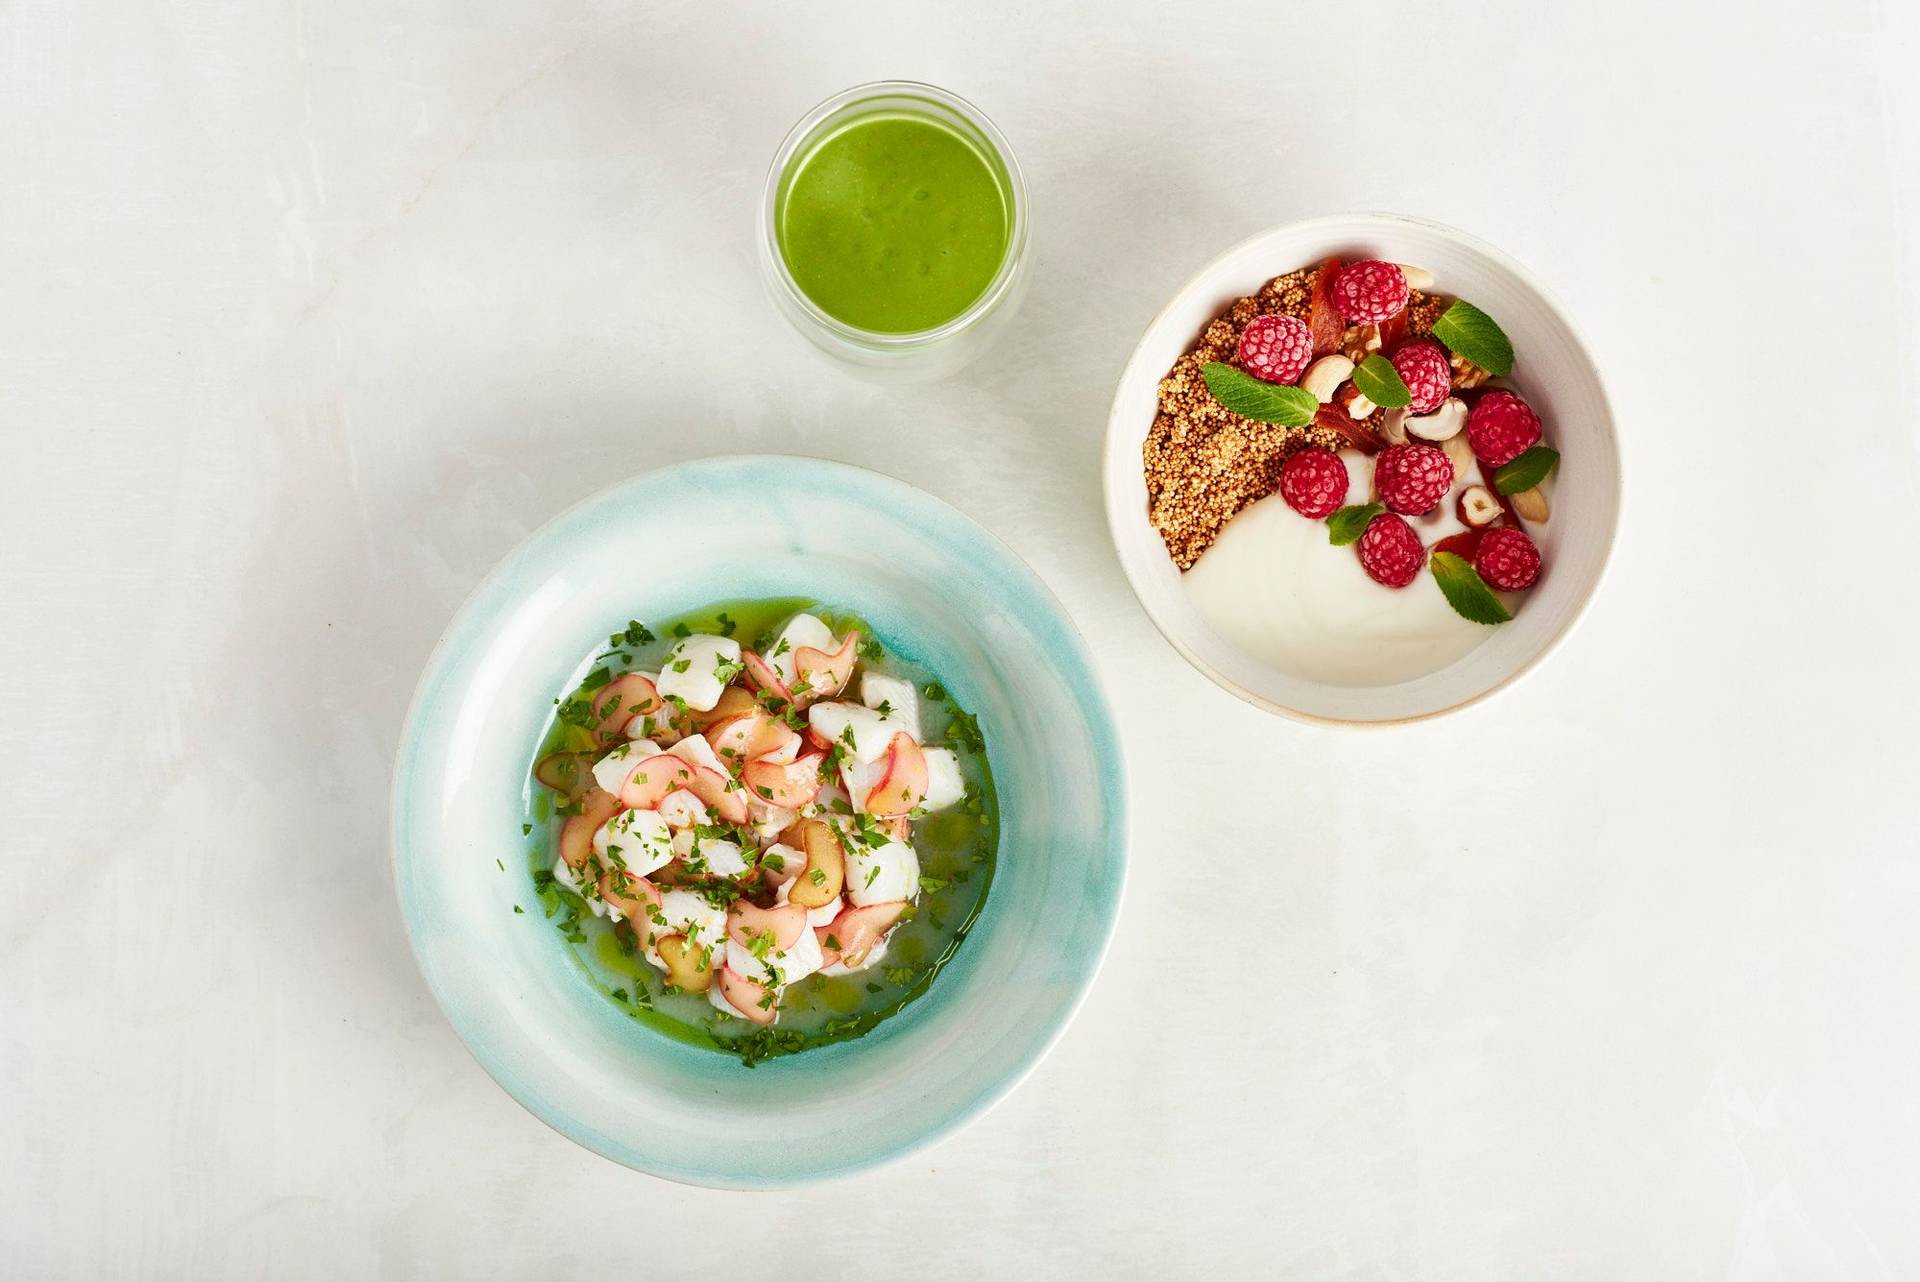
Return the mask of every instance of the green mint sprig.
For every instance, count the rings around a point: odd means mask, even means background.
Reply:
[[[1385,408],[1409,407],[1412,399],[1410,390],[1387,359],[1376,353],[1367,357],[1353,372],[1352,379],[1357,390],[1378,406]]]
[[[1456,300],[1433,326],[1433,334],[1452,351],[1494,376],[1505,376],[1511,371],[1514,355],[1512,344],[1491,316],[1463,300]]]
[[[1228,364],[1211,362],[1203,365],[1202,374],[1211,394],[1225,408],[1248,419],[1294,427],[1305,426],[1312,422],[1319,405],[1318,398],[1300,388],[1264,382]]]
[[[1357,542],[1373,519],[1384,511],[1383,505],[1376,502],[1344,506],[1328,517],[1329,541],[1332,546],[1347,546]]]
[[[1435,552],[1431,559],[1432,572],[1450,606],[1465,619],[1478,624],[1493,625],[1510,621],[1513,617],[1474,568],[1463,558],[1452,552]]]
[[[1494,475],[1494,486],[1502,495],[1510,495],[1534,488],[1548,476],[1557,464],[1560,457],[1558,451],[1549,446],[1535,445],[1497,470]]]

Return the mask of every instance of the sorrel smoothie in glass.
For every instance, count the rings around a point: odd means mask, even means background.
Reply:
[[[764,207],[763,261],[776,302],[810,340],[835,355],[868,367],[925,373],[948,372],[984,348],[988,322],[1010,316],[1022,279],[1025,243],[1024,190],[1004,139],[972,105],[931,86],[892,81],[849,90],[815,109],[792,131],[775,160]]]
[[[974,143],[931,117],[884,111],[855,120],[820,141],[793,162],[782,185],[776,229],[781,253],[800,288],[820,309],[848,325],[880,333],[901,334],[933,329],[962,314],[991,284],[1006,253],[1011,219],[1004,169]]]

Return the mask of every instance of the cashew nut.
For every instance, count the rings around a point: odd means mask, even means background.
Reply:
[[[1406,424],[1410,413],[1406,407],[1395,407],[1386,410],[1379,428],[1379,435],[1390,444],[1395,445],[1407,443],[1408,437]]]
[[[1435,442],[1445,441],[1461,433],[1467,418],[1467,407],[1459,398],[1448,397],[1440,407],[1428,415],[1411,417],[1407,420],[1406,429],[1410,434],[1424,440]]]
[[[1339,354],[1330,354],[1319,359],[1307,371],[1301,380],[1299,386],[1316,397],[1320,404],[1329,404],[1338,388],[1351,376],[1355,367],[1352,361]]]

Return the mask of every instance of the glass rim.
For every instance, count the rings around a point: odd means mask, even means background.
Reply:
[[[853,344],[883,350],[900,350],[924,346],[961,333],[982,319],[1010,292],[1025,251],[1027,194],[1024,179],[1010,144],[989,117],[971,102],[936,85],[910,80],[882,80],[852,86],[825,99],[802,116],[781,141],[768,172],[762,199],[760,247],[781,292],[818,326]],[[890,97],[920,98],[951,111],[976,130],[1005,170],[1011,214],[1007,246],[996,274],[979,296],[960,313],[936,327],[908,332],[876,331],[845,323],[825,312],[799,287],[778,243],[778,203],[781,178],[800,150],[831,116],[864,100]]]

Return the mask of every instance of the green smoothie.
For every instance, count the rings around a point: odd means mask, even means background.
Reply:
[[[980,297],[997,274],[1007,252],[1012,218],[1009,178],[1001,161],[982,145],[930,117],[878,111],[844,125],[795,158],[783,174],[777,196],[776,226],[779,249],[797,285],[817,307],[842,323],[873,332],[900,334],[930,330],[958,316]]]

